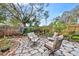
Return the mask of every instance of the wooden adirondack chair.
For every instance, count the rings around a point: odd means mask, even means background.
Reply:
[[[61,36],[55,36],[55,40],[52,42],[50,41],[45,44],[45,47],[49,49],[51,52],[49,55],[52,53],[54,56],[54,52],[60,49],[63,39],[63,35],[59,35]]]
[[[36,36],[34,32],[30,32],[32,33],[27,33],[28,38],[33,42],[33,45],[37,45],[36,44],[39,38],[37,35]]]
[[[48,37],[49,42],[50,41],[54,41],[56,37],[57,35],[58,37],[58,33],[56,32],[53,33],[55,34],[51,37]]]

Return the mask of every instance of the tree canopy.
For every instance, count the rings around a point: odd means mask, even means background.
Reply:
[[[31,25],[29,26],[34,25],[38,25],[39,24],[39,20],[45,17],[45,18],[49,18],[47,17],[48,13],[47,10],[44,9],[48,6],[48,4],[44,4],[40,3],[42,4],[38,3],[37,4],[35,3],[24,4],[20,3],[21,4],[17,3],[1,3],[0,6],[0,11],[3,11],[6,16],[7,19],[16,19],[20,21],[21,22],[26,24],[27,23]]]

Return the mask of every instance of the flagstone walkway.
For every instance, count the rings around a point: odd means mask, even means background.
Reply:
[[[19,47],[16,51],[14,56],[49,56],[50,53],[50,51],[45,47],[44,46],[45,42],[49,41],[45,38],[41,38],[39,41],[38,39],[37,46],[31,47],[32,43],[27,37],[22,37],[24,38],[19,38],[17,39],[22,39],[20,42],[21,45]],[[57,56],[79,56],[79,43],[75,42],[71,42],[66,40],[63,40],[61,48],[57,51],[56,51],[54,55]],[[50,56],[54,56],[52,54]]]

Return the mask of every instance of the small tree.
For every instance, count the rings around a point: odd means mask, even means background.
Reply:
[[[47,3],[46,4],[43,3],[41,4],[41,3],[37,3],[37,4],[36,3],[23,4],[23,3],[2,3],[0,4],[0,8],[2,11],[5,10],[4,13],[6,13],[6,15],[8,19],[14,19],[15,20],[15,22],[12,21],[14,23],[16,22],[16,20],[18,20],[24,26],[22,27],[24,29],[26,27],[27,27],[26,24],[29,24],[29,27],[31,27],[35,25],[35,26],[39,26],[40,22],[41,19],[46,18],[47,19],[48,16],[48,11],[45,10],[45,9],[48,5]],[[21,27],[20,25],[19,27]],[[17,19],[15,20],[15,19]],[[40,19],[40,20],[39,19]],[[24,27],[24,28],[23,27]]]

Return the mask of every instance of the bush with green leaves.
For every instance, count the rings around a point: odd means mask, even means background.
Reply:
[[[35,28],[33,27],[26,27],[23,32],[24,35],[25,33],[25,35],[30,32],[33,32]]]
[[[34,29],[35,33],[36,33],[41,36],[52,36],[53,35],[52,28],[51,28],[48,26],[44,26],[40,27],[37,27],[37,29]]]
[[[0,38],[0,51],[5,50],[12,47],[11,41],[6,37],[2,38]]]
[[[72,35],[71,38],[72,42],[73,41],[79,42],[79,35]]]
[[[58,21],[56,21],[53,23],[53,27],[54,31],[61,33],[65,31],[64,30],[68,27],[67,26],[63,21],[56,20]]]

